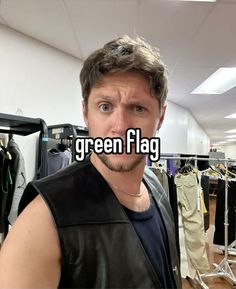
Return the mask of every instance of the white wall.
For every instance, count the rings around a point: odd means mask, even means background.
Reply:
[[[46,45],[0,25],[0,113],[15,114],[17,110],[21,110],[24,116],[30,117],[43,118],[48,125],[62,123],[68,123],[84,125],[82,117],[81,102],[81,89],[79,81],[79,75],[82,64],[80,60],[59,51]],[[15,139],[19,145],[25,160],[26,166],[26,174],[27,180],[31,180],[34,176],[35,172],[35,161],[37,139],[38,134],[25,137],[15,136]]]
[[[193,117],[191,113],[186,109],[176,104],[167,101],[167,109],[163,125],[162,126],[158,135],[160,136],[161,140],[161,153],[176,153],[199,154],[208,154],[209,148],[209,138],[204,131]]]
[[[62,123],[67,122],[75,124],[79,124],[83,123],[81,112],[81,93],[79,79],[79,75],[82,64],[81,61],[75,58],[39,42],[8,29],[0,25],[0,112],[5,113],[14,114],[19,107],[22,110],[25,116],[32,117],[41,117],[49,124]]]
[[[19,109],[23,111],[23,115],[29,117],[39,117],[44,119],[48,125],[62,123],[68,123],[84,125],[81,106],[81,90],[79,80],[79,75],[82,64],[80,60],[57,50],[33,39],[11,30],[0,25],[0,112],[5,113],[14,114]],[[205,154],[208,152],[209,142],[208,137],[188,111],[184,108],[170,102],[168,102],[166,117],[163,126],[160,131],[161,141],[162,146],[160,151],[171,153],[190,153]],[[18,136],[17,140],[24,155],[26,160],[28,181],[34,176],[34,158],[35,141],[31,137],[23,138]]]
[[[236,146],[235,144],[233,145],[223,145],[219,147],[217,145],[217,148],[220,148],[222,152],[225,152],[225,157],[228,158],[236,159]]]

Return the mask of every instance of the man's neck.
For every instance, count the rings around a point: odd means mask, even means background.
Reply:
[[[150,200],[148,191],[144,183],[142,183],[143,173],[144,173],[145,159],[139,164],[131,171],[125,172],[117,172],[113,171],[106,166],[100,159],[96,154],[92,154],[90,159],[94,166],[100,173],[108,183],[111,188],[119,201],[123,205],[131,210],[139,212],[144,211],[150,206]]]
[[[145,164],[145,159],[133,169],[131,171],[125,172],[119,172],[113,171],[106,166],[95,153],[92,153],[91,157],[90,158],[92,163],[95,167],[108,183],[120,188],[120,189],[125,191],[125,190],[129,192],[132,191],[131,193],[139,193],[139,191],[141,184],[143,176]]]

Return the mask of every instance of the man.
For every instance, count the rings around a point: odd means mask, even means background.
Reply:
[[[175,288],[181,288],[177,254],[176,252],[171,209],[162,189],[152,173],[145,169],[146,155],[136,154],[133,146],[131,154],[97,154],[93,152],[82,162],[74,163],[66,169],[46,178],[33,182],[27,186],[24,196],[37,196],[21,213],[6,240],[0,254],[0,288]],[[142,137],[152,138],[160,127],[164,117],[165,108],[164,104],[167,92],[165,69],[160,59],[158,51],[139,38],[134,39],[124,36],[108,43],[102,48],[96,51],[85,61],[81,74],[84,118],[91,137],[112,138],[120,137],[125,142],[126,130],[130,128],[141,128]]]

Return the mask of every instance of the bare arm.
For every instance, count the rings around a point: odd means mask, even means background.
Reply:
[[[58,237],[50,212],[42,198],[38,195],[26,208],[18,218],[9,233],[0,252],[0,288],[57,288],[60,280],[60,249]]]

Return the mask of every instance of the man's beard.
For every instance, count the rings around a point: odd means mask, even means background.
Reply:
[[[97,154],[97,155],[102,162],[106,167],[115,172],[129,172],[136,168],[144,159],[145,157],[145,155],[141,154],[137,155],[137,158],[130,163],[125,165],[123,164],[113,164],[112,161],[110,161],[106,154],[102,153],[103,154]]]

